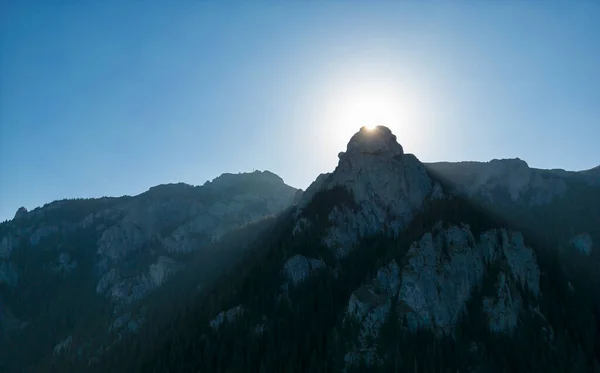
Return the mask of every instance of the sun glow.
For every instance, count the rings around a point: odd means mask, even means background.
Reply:
[[[350,137],[362,128],[372,131],[378,126],[385,126],[391,129],[397,136],[410,136],[408,124],[412,119],[409,115],[411,111],[411,102],[404,97],[400,89],[404,87],[385,82],[379,81],[380,83],[336,85],[335,90],[329,94],[328,101],[327,130],[331,135],[329,142],[331,146],[338,149],[344,147]]]

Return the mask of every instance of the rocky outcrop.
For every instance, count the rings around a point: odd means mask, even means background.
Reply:
[[[515,287],[511,286],[511,282],[507,277],[505,273],[501,272],[498,276],[495,286],[497,290],[496,297],[487,297],[483,299],[483,310],[488,315],[489,321],[489,327],[492,332],[498,333],[505,332],[512,333],[518,324],[520,309],[521,311],[521,298]]]
[[[593,240],[590,235],[585,233],[586,234],[580,234],[576,236],[573,237],[570,242],[573,247],[580,252],[585,254],[588,255],[591,253],[593,246]]]
[[[302,214],[317,193],[338,188],[345,190],[350,194],[355,206],[336,206],[330,211],[328,219],[331,225],[324,240],[325,244],[336,251],[337,255],[343,257],[359,238],[382,230],[385,225],[397,232],[409,223],[415,212],[421,208],[425,199],[436,189],[436,198],[440,197],[441,189],[436,188],[436,183],[429,177],[425,168],[413,154],[405,154],[402,147],[388,128],[380,126],[372,130],[363,128],[351,138],[346,151],[339,154],[339,163],[333,173],[320,175],[317,179],[307,190],[298,206],[298,222],[294,230],[296,234],[305,230],[312,223]]]
[[[96,287],[96,291],[98,294],[102,294],[106,292],[111,286],[117,282],[118,276],[118,271],[116,268],[112,268],[101,277]]]
[[[27,216],[28,210],[24,207],[20,207],[15,214],[14,219],[19,219],[24,217]]]
[[[237,318],[243,314],[244,310],[242,306],[238,304],[238,306],[232,308],[228,310],[220,312],[214,319],[209,322],[210,327],[214,329],[218,329],[227,319],[227,322],[233,322]]]
[[[62,274],[67,274],[73,271],[77,266],[77,261],[71,259],[71,256],[67,253],[60,253],[55,263],[53,264],[52,269],[54,272]]]
[[[105,295],[113,301],[122,304],[130,304],[135,301],[141,299],[155,288],[163,283],[168,277],[179,269],[180,265],[175,260],[162,256],[157,259],[156,263],[150,265],[147,272],[142,272],[138,275],[122,276],[117,268],[112,268],[105,273],[100,279],[96,287],[96,292],[101,295]]]
[[[539,294],[539,284],[540,272],[534,252],[524,244],[521,234],[500,229],[485,232],[476,240],[468,225],[450,227],[425,234],[419,241],[412,244],[406,256],[406,264],[401,268],[394,260],[379,270],[375,278],[355,291],[350,298],[346,317],[360,324],[360,331],[354,349],[347,354],[347,363],[354,364],[359,356],[371,363],[376,356],[360,351],[373,351],[373,343],[383,323],[388,317],[391,307],[395,307],[400,318],[411,331],[420,328],[428,329],[439,335],[451,335],[474,291],[480,287],[491,268],[497,268],[499,273],[494,281],[496,292],[484,298],[482,308],[489,318],[489,329],[495,332],[511,333],[517,325],[522,303],[518,288],[528,291],[536,298]]]
[[[60,231],[59,227],[51,225],[45,225],[38,228],[30,235],[29,240],[31,245],[34,246],[38,244],[43,239],[53,235],[59,233]],[[69,229],[64,229],[67,230]]]
[[[292,284],[296,285],[308,278],[311,273],[317,270],[325,267],[325,263],[320,259],[308,258],[304,256],[300,255],[295,255],[286,261],[283,270],[287,280]]]
[[[113,260],[116,260],[139,248],[150,239],[151,231],[145,231],[135,223],[130,221],[122,221],[122,222],[103,231],[102,235],[98,241],[98,254],[109,258]]]
[[[145,322],[145,318],[136,318],[138,319],[132,317],[131,313],[125,313],[125,314],[116,318],[110,326],[109,331],[117,332],[121,333],[125,332],[132,333],[138,331],[141,325]]]
[[[152,280],[155,286],[160,286],[166,279],[170,275],[176,272],[180,266],[176,261],[170,258],[164,256],[160,256],[155,264],[151,264],[149,269],[149,273]]]
[[[518,202],[533,206],[547,203],[564,194],[567,188],[566,179],[571,176],[575,176],[576,173],[562,172],[530,168],[527,163],[519,158],[513,159],[495,159],[489,162],[442,162],[425,164],[427,168],[453,184],[462,193],[470,197],[475,197],[488,203]]]
[[[150,241],[160,242],[169,252],[186,253],[195,250],[204,245],[217,240],[228,232],[281,211],[292,204],[297,190],[284,184],[282,179],[273,173],[259,171],[246,174],[224,174],[201,187],[189,188],[179,185],[168,188],[162,186],[158,189],[152,188],[145,197],[162,198],[151,203],[144,201],[134,201],[124,209],[125,217],[117,224],[105,230],[98,242],[98,253],[115,260],[141,248]],[[175,189],[182,194],[180,199],[171,197],[165,198],[166,189]]]
[[[55,346],[53,350],[53,354],[56,356],[61,355],[59,354],[65,353],[69,351],[71,346],[72,340],[73,339],[71,335],[69,335],[69,336]]]

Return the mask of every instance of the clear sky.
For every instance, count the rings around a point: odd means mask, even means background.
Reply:
[[[271,169],[291,185],[305,189],[318,174],[335,168],[338,153],[361,124],[383,124],[393,129],[404,148],[424,161],[486,160],[519,156],[533,167],[581,170],[600,165],[600,1],[535,2],[497,1],[433,2],[310,1],[284,2],[129,1],[93,0],[22,1],[0,0],[0,221],[11,217],[20,205],[31,209],[58,198],[137,194],[156,184],[181,181],[198,185],[223,173]]]

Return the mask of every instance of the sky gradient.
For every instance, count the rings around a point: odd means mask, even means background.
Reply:
[[[385,124],[392,129],[407,152],[413,153],[423,161],[455,161],[521,157],[532,167],[584,170],[600,163],[600,2],[381,2],[257,2],[49,1],[0,1],[0,221],[12,218],[18,207],[33,208],[61,198],[136,195],[157,184],[180,181],[196,185],[224,173],[269,169],[293,186],[305,189],[319,173],[331,171],[337,163],[337,155],[361,124]],[[358,119],[355,105],[373,99],[373,123],[368,110]]]

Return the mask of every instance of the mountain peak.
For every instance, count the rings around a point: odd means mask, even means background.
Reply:
[[[310,225],[310,214],[302,211],[309,211],[317,205],[323,205],[322,201],[340,201],[341,205],[329,206],[326,212],[330,227],[324,240],[327,246],[337,249],[339,254],[343,256],[352,245],[361,237],[381,231],[385,227],[391,227],[396,233],[409,222],[416,211],[420,210],[426,198],[440,198],[444,195],[439,185],[429,177],[422,163],[413,154],[404,154],[403,149],[389,128],[380,125],[371,129],[363,127],[349,141],[346,152],[339,153],[339,164],[332,173],[320,175],[307,189],[298,205],[298,222],[295,231],[300,232]]]
[[[28,211],[25,207],[20,207],[15,214],[14,219],[17,219],[23,217],[27,215]]]
[[[362,127],[357,133],[353,135],[348,144],[346,152],[342,152],[338,155],[341,160],[346,154],[365,154],[380,155],[392,157],[404,154],[402,146],[397,141],[396,136],[392,133],[390,129],[384,126],[377,126],[373,128]]]
[[[263,171],[255,170],[254,172],[240,173],[235,174],[231,173],[224,173],[219,176],[211,181],[207,181],[204,185],[208,185],[224,187],[228,186],[235,185],[241,182],[261,182],[273,184],[279,184],[283,185],[284,181],[281,177],[274,173],[267,170]]]

